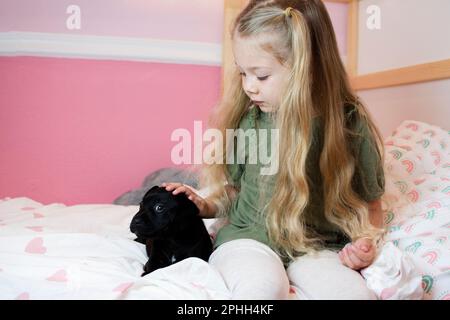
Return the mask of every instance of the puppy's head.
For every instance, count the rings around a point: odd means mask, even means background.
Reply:
[[[163,234],[169,230],[171,225],[175,220],[179,220],[179,223],[183,223],[183,220],[191,218],[198,214],[198,209],[194,203],[188,199],[184,193],[173,195],[171,191],[167,191],[162,187],[154,186],[145,194],[142,201],[141,201],[139,210],[133,218],[131,222],[130,229],[138,237],[147,239]]]

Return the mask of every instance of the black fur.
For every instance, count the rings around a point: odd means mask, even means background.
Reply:
[[[138,238],[135,240],[146,245],[146,249],[149,259],[144,268],[143,276],[159,268],[165,267],[189,257],[197,257],[207,261],[212,251],[212,241],[200,216],[198,216],[198,209],[194,203],[188,199],[184,193],[173,195],[171,191],[167,191],[162,187],[154,186],[145,194],[140,204],[140,208],[138,212],[133,218],[130,225],[130,229]]]

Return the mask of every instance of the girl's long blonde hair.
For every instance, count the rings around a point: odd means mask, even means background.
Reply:
[[[291,71],[289,80],[276,113],[275,127],[279,129],[279,166],[273,194],[266,208],[266,224],[270,238],[279,254],[285,257],[293,258],[299,254],[321,248],[320,239],[306,227],[305,210],[311,197],[306,162],[312,141],[311,124],[316,115],[323,119],[324,134],[323,149],[320,156],[320,168],[323,184],[325,218],[353,240],[365,236],[376,238],[382,232],[370,224],[367,205],[351,188],[356,164],[348,143],[350,134],[345,125],[344,104],[355,105],[358,116],[366,122],[376,142],[379,156],[384,157],[381,136],[364,106],[350,87],[347,75],[340,57],[331,20],[321,0],[252,0],[236,19],[231,32],[244,38],[266,35],[267,42],[261,43],[261,47],[271,53],[280,63],[288,66]],[[229,87],[210,117],[210,125],[220,130],[225,138],[227,129],[238,128],[240,121],[252,104],[242,88],[239,70],[234,69]],[[224,162],[205,165],[201,172],[200,185],[210,187],[212,200],[217,204],[222,214],[226,214],[230,204],[225,185],[233,183],[227,168],[226,157],[232,146],[223,139],[222,146],[226,152],[219,156]],[[288,16],[285,12],[287,7],[293,8]]]

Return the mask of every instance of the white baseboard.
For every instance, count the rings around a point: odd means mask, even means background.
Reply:
[[[222,44],[210,43],[164,40],[143,38],[114,37],[81,35],[27,32],[0,32],[0,56],[35,56],[96,59],[109,60],[126,60],[147,61],[165,63],[189,64],[221,66],[222,62]]]

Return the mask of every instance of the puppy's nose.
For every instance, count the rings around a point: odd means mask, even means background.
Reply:
[[[133,234],[134,233],[138,230],[136,230],[138,225],[134,222],[132,222],[130,226],[130,230]]]
[[[135,230],[136,232],[138,228],[140,228],[144,227],[144,223],[142,221],[136,220],[138,221],[132,221],[130,225],[130,230],[134,233]]]

